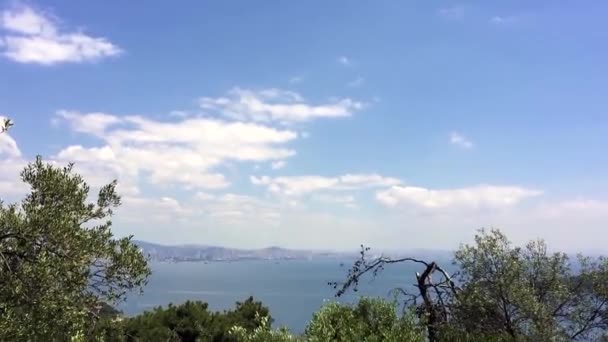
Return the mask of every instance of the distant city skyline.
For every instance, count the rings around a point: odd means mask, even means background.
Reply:
[[[353,250],[362,243],[384,251],[420,248],[451,250],[472,239],[478,228],[501,228],[516,244],[543,237],[551,248],[569,251],[608,251],[604,239],[608,217],[608,104],[605,93],[608,85],[607,2],[597,1],[578,3],[516,0],[506,3],[421,1],[417,2],[281,1],[214,2],[200,1],[128,3],[112,0],[81,5],[57,1],[0,1],[0,117],[10,117],[16,125],[0,136],[0,198],[5,202],[18,201],[28,190],[19,180],[19,171],[38,154],[57,164],[72,163],[94,189],[117,178],[123,203],[113,220],[115,234],[163,244],[194,244],[249,248],[276,246],[299,249]]]

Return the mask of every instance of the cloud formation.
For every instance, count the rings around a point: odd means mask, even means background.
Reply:
[[[312,199],[320,202],[331,204],[339,204],[344,206],[347,208],[356,208],[357,206],[355,202],[355,197],[352,195],[345,195],[327,194],[323,193],[314,196]]]
[[[457,132],[452,132],[450,135],[450,143],[457,146],[465,149],[469,149],[473,147],[474,146],[473,142],[463,135]]]
[[[542,191],[515,186],[501,186],[481,185],[473,187],[454,189],[437,189],[437,190],[411,186],[394,186],[388,189],[377,192],[376,199],[383,204],[390,207],[406,205],[436,210],[454,208],[472,209],[495,208],[500,208],[512,206],[527,198],[540,195]]]
[[[73,130],[77,132],[89,134],[102,138],[106,130],[109,126],[120,123],[122,120],[116,116],[98,112],[86,113],[81,113],[74,111],[60,110],[55,114],[59,117],[65,119]]]
[[[273,177],[265,176],[257,177],[252,175],[250,179],[253,185],[261,185],[266,186],[268,191],[278,194],[288,196],[298,196],[318,191],[339,190],[355,190],[369,188],[385,187],[402,183],[396,178],[382,176],[377,174],[345,174],[345,175],[334,177],[326,177],[313,175],[309,176]]]
[[[0,157],[7,157],[12,158],[21,156],[21,152],[17,145],[16,141],[10,136],[8,132],[3,132],[2,133],[0,129]],[[3,124],[5,117],[0,116],[0,125],[4,125]]]
[[[78,145],[69,146],[63,149],[55,156],[58,160],[69,161],[77,161],[80,168],[89,166],[93,169],[105,170],[118,176],[122,179],[137,179],[142,176],[150,183],[164,186],[177,185],[188,189],[197,188],[220,188],[228,186],[229,182],[224,175],[214,170],[228,161],[244,162],[249,161],[254,162],[280,160],[293,156],[296,152],[284,145],[297,138],[297,133],[287,130],[281,130],[252,123],[229,122],[220,120],[204,118],[192,118],[169,122],[152,120],[137,116],[120,117],[104,113],[82,113],[64,110],[57,113],[74,131],[98,137],[105,143],[100,147],[85,147]]]
[[[308,104],[299,93],[273,88],[258,91],[238,88],[234,88],[229,92],[227,97],[204,97],[198,100],[202,109],[216,112],[227,118],[242,121],[250,121],[268,123],[272,122],[286,124],[310,121],[319,118],[338,118],[351,116],[354,112],[362,109],[365,104],[349,98],[340,99],[322,104]]]
[[[287,164],[286,161],[282,160],[274,162],[271,163],[271,168],[274,170],[278,170],[284,168],[286,165]]]
[[[261,220],[268,224],[276,224],[281,215],[277,204],[267,202],[251,196],[228,193],[218,197],[209,205],[205,209],[211,217],[217,220],[227,221],[231,223],[245,223],[255,217],[259,220]]]
[[[5,200],[7,196],[12,197],[12,196],[24,194],[27,190],[27,186],[21,182],[17,182],[18,180],[19,174],[26,164],[22,157],[22,154],[15,140],[9,135],[10,131],[5,131],[0,134],[0,201]],[[4,116],[0,115],[0,125],[4,125]]]
[[[166,243],[182,243],[196,237],[207,242],[245,247],[262,246],[272,243],[303,248],[349,248],[362,242],[382,247],[400,248],[417,246],[439,248],[451,248],[478,227],[500,227],[516,241],[542,236],[547,237],[550,243],[575,248],[601,245],[586,233],[600,234],[608,212],[607,201],[585,198],[573,200],[555,201],[540,196],[541,191],[520,186],[483,185],[451,189],[434,189],[405,185],[398,179],[377,174],[349,173],[333,177],[311,175],[283,177],[253,176],[250,181],[273,195],[239,194],[221,187],[232,180],[224,176],[225,166],[236,162],[269,163],[284,161],[283,152],[298,135],[294,132],[251,123],[233,122],[207,118],[175,119],[170,122],[133,116],[123,117],[105,113],[82,113],[63,110],[57,114],[60,124],[67,125],[76,134],[84,134],[100,142],[96,147],[66,146],[46,161],[60,164],[75,161],[75,168],[94,189],[115,178],[119,179],[119,191],[123,196],[123,206],[116,216],[118,232],[133,234],[145,239],[157,239]],[[0,160],[0,197],[10,202],[27,192],[27,186],[18,181],[18,174],[27,162],[23,156],[14,152],[16,145],[11,143],[9,149],[3,148]],[[339,207],[377,210],[372,217],[336,211]],[[580,234],[576,241],[566,238],[573,227],[584,227],[585,234]],[[374,194],[378,202],[388,207],[374,209],[364,203]],[[394,237],[407,236],[407,245]],[[184,190],[191,190],[190,195],[184,195]]]
[[[70,62],[78,63],[79,62],[92,61],[121,54],[122,50],[104,37],[93,37],[77,31],[73,32],[62,32],[55,19],[44,13],[27,6],[21,6],[4,10],[0,14],[0,28],[4,31],[0,36],[0,51],[6,57],[16,62],[47,65]]]

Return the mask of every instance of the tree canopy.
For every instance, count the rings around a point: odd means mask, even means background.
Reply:
[[[400,262],[415,262],[423,266],[423,273],[417,273],[416,293],[405,293],[410,305],[419,313],[419,320],[427,329],[429,341],[452,340],[515,340],[544,341],[597,340],[605,337],[608,330],[608,262],[604,257],[593,258],[577,256],[574,260],[564,253],[549,253],[546,245],[542,240],[532,241],[523,247],[514,246],[499,230],[482,230],[476,235],[474,245],[462,245],[454,254],[454,265],[458,270],[457,274],[450,275],[436,263],[411,258],[393,259],[382,257],[370,260],[366,257],[368,249],[363,247],[360,259],[352,267],[345,282],[333,284],[341,295],[351,288],[356,288],[361,277],[368,273],[376,274],[385,266]]]
[[[313,315],[312,319],[306,329],[305,335],[310,342],[334,341],[339,342],[357,341],[368,342],[378,342],[382,341],[391,342],[410,342],[425,341],[422,331],[413,318],[410,311],[398,316],[396,303],[377,298],[363,298],[355,305],[346,305],[335,302],[327,304]]]
[[[299,336],[291,334],[287,328],[272,329],[272,320],[267,307],[250,297],[242,302],[237,302],[234,309],[221,312],[211,312],[206,302],[190,301],[177,305],[170,304],[165,307],[158,307],[134,317],[125,317],[119,320],[112,318],[104,322],[97,335],[107,341],[135,341],[225,342],[286,342],[290,341],[313,342],[335,341],[340,342],[360,341],[369,342],[420,342],[424,340],[423,328],[417,324],[414,316],[409,312],[402,315],[398,314],[397,303],[377,298],[363,298],[355,305],[332,302],[325,303],[321,309],[314,313],[303,334]]]
[[[100,188],[96,200],[90,201],[90,189],[81,176],[73,172],[73,164],[62,167],[43,162],[40,156],[20,173],[22,180],[30,186],[31,191],[21,202],[10,204],[0,203],[0,340],[67,340],[78,332],[83,333],[92,328],[105,302],[114,303],[123,299],[128,291],[143,288],[150,271],[145,258],[136,245],[131,242],[131,237],[115,238],[110,230],[113,211],[120,203],[120,198],[115,190],[115,181]]]
[[[112,324],[104,324],[104,328],[100,333],[106,340],[119,341],[149,341],[218,342],[239,341],[237,336],[232,336],[229,331],[236,326],[242,327],[243,331],[250,332],[258,328],[263,324],[269,328],[272,321],[269,309],[260,302],[251,297],[241,302],[236,302],[235,309],[218,312],[210,311],[207,303],[199,301],[187,301],[178,305],[169,304],[165,307],[157,307],[134,317],[124,317],[120,321],[112,320]],[[262,323],[261,316],[266,320]]]

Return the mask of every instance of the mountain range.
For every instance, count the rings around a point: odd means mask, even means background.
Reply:
[[[354,253],[344,253],[325,251],[303,250],[288,249],[274,246],[258,249],[241,249],[215,246],[184,244],[186,245],[165,245],[136,240],[134,243],[139,246],[142,251],[145,255],[149,256],[152,261],[166,261],[171,262],[194,261],[227,261],[250,260],[305,260],[315,258],[330,258],[354,256]]]
[[[263,260],[309,260],[323,258],[353,259],[360,256],[359,251],[353,251],[345,252],[321,250],[290,249],[274,246],[257,249],[244,249],[215,246],[190,244],[176,245],[166,245],[137,240],[133,242],[139,246],[143,253],[148,256],[153,261],[169,262],[218,261]],[[383,255],[395,258],[406,256],[413,256],[429,260],[448,260],[451,256],[451,252],[447,251],[416,249],[406,250],[408,251],[383,253]],[[370,250],[369,257],[378,257],[374,250]]]

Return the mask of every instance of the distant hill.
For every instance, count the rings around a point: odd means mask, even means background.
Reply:
[[[176,262],[197,261],[227,261],[250,260],[306,260],[324,258],[335,258],[350,259],[359,257],[359,251],[349,252],[340,252],[313,250],[306,250],[288,249],[275,246],[259,249],[241,249],[215,246],[191,244],[177,245],[165,245],[136,240],[134,243],[140,247],[145,255],[149,255],[152,261]],[[383,253],[384,255],[394,258],[398,258],[404,256],[415,257],[430,261],[434,260],[444,262],[451,257],[451,252],[435,250],[412,249],[408,251]],[[370,257],[377,257],[376,251],[372,249],[370,252]]]
[[[145,255],[149,255],[153,261],[169,261],[173,262],[188,261],[226,261],[249,260],[290,260],[319,258],[344,257],[350,255],[346,253],[341,253],[307,250],[293,250],[274,246],[261,249],[239,249],[223,247],[202,245],[165,245],[136,240],[134,243],[140,247]]]

